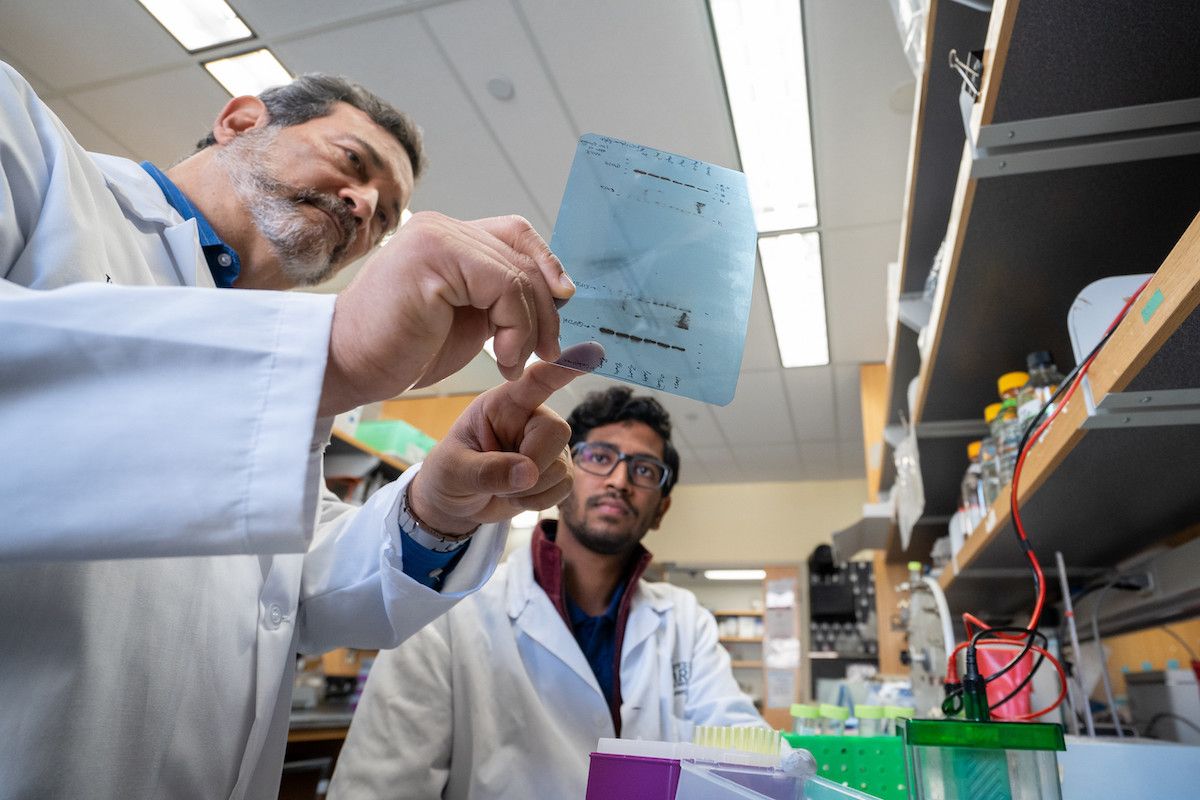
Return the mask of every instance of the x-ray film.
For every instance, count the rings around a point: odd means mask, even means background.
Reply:
[[[727,405],[734,397],[744,347],[755,267],[756,229],[743,173],[612,138],[588,133],[579,142],[550,245],[577,285],[577,294],[560,310],[562,347],[593,340],[604,346],[605,359],[593,373],[719,405]]]

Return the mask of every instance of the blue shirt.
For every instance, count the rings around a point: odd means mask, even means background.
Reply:
[[[240,274],[240,259],[237,253],[219,237],[208,221],[191,203],[173,182],[151,162],[145,161],[140,165],[154,180],[163,192],[170,205],[186,220],[195,220],[197,227],[201,246],[216,286],[222,288],[231,288]]]
[[[202,250],[216,286],[222,288],[231,288],[240,274],[241,265],[239,257],[235,250],[221,239],[204,216],[186,197],[174,182],[151,162],[145,160],[140,165],[158,185],[170,205],[186,220],[195,220]],[[449,553],[435,552],[426,548],[401,531],[401,552],[403,572],[418,583],[437,590],[468,548],[469,544]]]
[[[615,648],[618,613],[626,585],[622,582],[616,589],[605,612],[599,616],[590,616],[577,606],[568,594],[565,598],[573,635],[586,658],[610,707],[612,706],[614,691]]]

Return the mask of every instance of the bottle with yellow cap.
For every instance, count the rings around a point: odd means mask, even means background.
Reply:
[[[849,717],[849,709],[839,705],[822,703],[819,708],[823,723],[823,732],[828,735],[843,735],[845,731],[845,725]]]
[[[818,706],[813,704],[801,704],[797,703],[791,705],[790,710],[791,715],[794,719],[794,732],[799,735],[816,735],[820,733],[820,711]]]
[[[1023,432],[1020,423],[1017,404],[1020,391],[1028,381],[1029,375],[1024,372],[1009,372],[1000,376],[997,383],[1001,401],[1001,409],[992,427],[993,435],[996,439],[999,458],[1000,474],[1002,485],[1010,482],[1018,455],[1018,449]]]
[[[999,495],[1002,484],[1000,478],[997,441],[992,434],[981,440],[980,460],[982,493],[984,501],[984,515]],[[1002,404],[998,402],[987,406],[984,411],[984,419],[990,430],[993,421],[999,414]]]
[[[969,463],[961,482],[960,493],[960,509],[967,518],[968,530],[973,530],[983,517],[984,513],[980,458],[982,441],[975,441],[968,445],[967,452]]]
[[[1029,379],[1019,392],[1018,399],[1018,415],[1020,419],[1023,434],[1044,406],[1048,404],[1058,387],[1064,379],[1054,362],[1052,354],[1047,351],[1037,351],[1028,355],[1026,359]],[[1051,404],[1042,419],[1047,418],[1054,408]]]

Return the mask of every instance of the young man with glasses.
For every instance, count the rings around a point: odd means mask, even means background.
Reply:
[[[695,725],[765,725],[748,698],[738,689],[712,617],[686,589],[641,579],[652,556],[640,543],[666,514],[680,469],[667,412],[651,397],[636,397],[624,386],[590,394],[569,416],[575,473],[572,494],[559,505],[559,521],[542,520],[529,547],[515,551],[485,587],[395,650],[381,653],[373,668],[330,787],[330,800],[369,798],[581,798],[585,795],[589,756],[599,737],[689,741]]]

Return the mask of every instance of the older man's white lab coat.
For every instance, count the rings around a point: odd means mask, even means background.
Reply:
[[[585,797],[589,758],[599,738],[615,736],[611,714],[591,667],[559,612],[535,579],[529,547],[515,551],[483,589],[392,651],[381,652],[372,669],[331,784],[329,800],[522,800]],[[671,741],[690,740],[695,725],[765,725],[747,696],[739,690],[731,672],[729,655],[719,646],[715,621],[687,589],[639,580],[635,587],[620,656],[621,738]]]
[[[192,222],[184,222],[137,163],[85,153],[18,74],[0,63],[0,364],[0,436],[6,451],[0,476],[0,798],[275,798],[286,739],[295,653],[341,646],[393,646],[482,584],[491,573],[504,543],[501,525],[482,529],[439,595],[403,575],[393,541],[400,483],[381,490],[361,512],[322,496],[319,467],[329,422],[315,422],[334,298],[306,294],[215,290]]]

